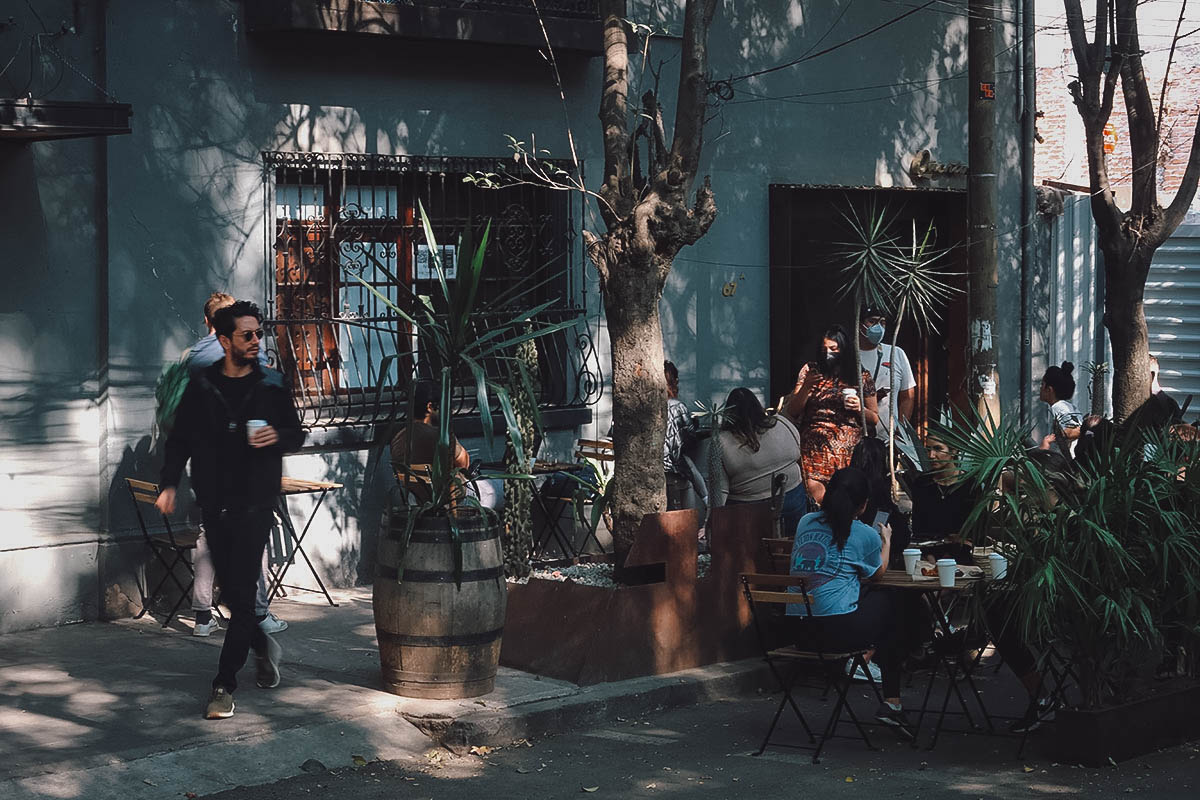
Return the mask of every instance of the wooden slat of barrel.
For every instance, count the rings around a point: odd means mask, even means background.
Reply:
[[[506,588],[497,528],[488,526],[482,517],[465,518],[461,526],[463,542],[463,573],[461,590],[454,584],[452,550],[445,520],[419,519],[409,544],[402,584],[396,582],[398,543],[404,532],[405,518],[396,513],[380,542],[373,602],[384,684],[389,691],[400,695],[432,699],[464,698],[485,694],[493,690],[505,613]]]

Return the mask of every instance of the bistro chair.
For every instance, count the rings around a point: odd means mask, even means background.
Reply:
[[[134,506],[145,543],[165,571],[152,590],[142,593],[142,608],[135,618],[139,618],[146,614],[151,603],[169,578],[179,590],[180,595],[170,610],[162,626],[167,627],[185,600],[190,597],[194,580],[194,572],[188,556],[194,550],[201,531],[191,528],[180,530],[172,525],[170,519],[154,508],[159,492],[158,484],[126,477],[127,487],[134,502]],[[164,528],[163,532],[151,533],[142,512],[142,505],[149,505],[161,517]],[[186,571],[187,581],[186,587],[176,573],[176,567],[181,563]]]
[[[766,537],[761,540],[765,557],[765,563],[771,573],[784,575],[789,574],[792,553],[794,542],[793,538],[775,537]]]
[[[543,521],[542,528],[535,534],[534,553],[543,557],[553,539],[564,557],[575,558],[582,554],[582,549],[575,546],[575,530],[563,530],[562,521],[565,511],[571,509],[571,526],[577,519],[601,553],[604,548],[591,525],[582,516],[581,505],[602,502],[602,476],[607,475],[615,458],[611,440],[580,438],[574,452],[575,462],[562,464],[539,462],[535,466],[534,473],[547,476],[534,489],[533,504],[540,511]],[[583,546],[587,545],[586,537]]]
[[[777,630],[789,621],[795,626],[790,632],[811,628],[813,621],[811,601],[802,576],[770,574],[741,574],[741,581],[744,595],[750,607],[754,628],[764,659],[782,692],[782,697],[760,746],[754,755],[761,755],[772,742],[772,738],[785,708],[790,707],[808,736],[808,745],[774,742],[776,746],[814,750],[812,760],[816,764],[828,739],[833,738],[845,712],[868,748],[874,750],[865,730],[847,699],[852,672],[859,667],[869,676],[865,658],[866,649],[841,652],[824,652],[816,636],[808,636],[804,646],[797,644],[774,645],[780,640],[789,641]],[[818,740],[795,702],[793,693],[803,666],[817,664],[824,672],[827,688],[831,682],[837,693],[835,703]],[[804,603],[805,615],[785,618],[785,610],[789,604]],[[872,679],[872,688],[879,692]]]

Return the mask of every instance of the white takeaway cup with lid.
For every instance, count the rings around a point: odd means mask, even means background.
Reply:
[[[988,558],[991,572],[991,578],[994,580],[1000,580],[1006,577],[1007,567],[1007,558],[1001,553],[994,552],[989,554]]]
[[[257,432],[268,425],[268,421],[261,419],[249,419],[245,425],[248,442],[252,443]]]
[[[902,551],[904,562],[904,567],[907,574],[911,576],[915,575],[921,556],[921,550],[917,548],[907,548]]]
[[[940,586],[948,588],[955,586],[955,576],[957,568],[957,562],[952,558],[943,558],[936,561]]]

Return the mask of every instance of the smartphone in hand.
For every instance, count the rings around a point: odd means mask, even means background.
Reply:
[[[882,511],[877,511],[874,517],[873,526],[877,528],[882,525],[887,524],[890,516],[888,512]]]

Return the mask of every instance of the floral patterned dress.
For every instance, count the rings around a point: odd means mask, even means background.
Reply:
[[[827,483],[836,470],[849,466],[852,453],[863,434],[860,412],[847,410],[844,406],[842,390],[846,388],[859,388],[843,382],[839,377],[831,377],[821,374],[818,378],[810,394],[800,419],[801,449],[801,461],[805,478]],[[875,394],[875,387],[869,373],[863,370],[863,396],[870,397]]]

